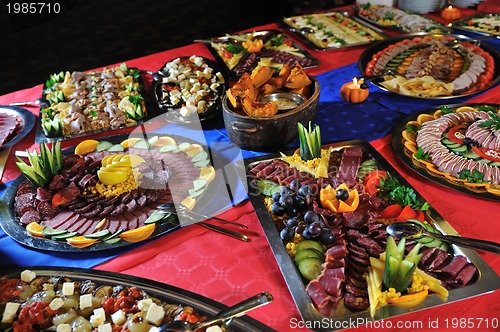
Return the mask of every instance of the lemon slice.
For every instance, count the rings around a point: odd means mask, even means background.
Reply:
[[[82,156],[92,152],[96,151],[96,148],[99,143],[99,141],[95,140],[84,140],[77,145],[74,153],[80,156]]]
[[[31,235],[37,237],[42,237],[44,236],[43,231],[42,233],[44,227],[36,222],[30,222],[26,227],[27,232]]]

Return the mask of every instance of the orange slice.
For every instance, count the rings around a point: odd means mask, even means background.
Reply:
[[[145,240],[151,236],[154,231],[156,226],[155,223],[154,223],[143,226],[130,230],[124,232],[119,235],[122,239],[128,242],[139,242]]]
[[[394,304],[403,307],[409,308],[417,305],[424,301],[428,294],[428,290],[427,289],[423,290],[423,291],[411,294],[400,296],[402,297],[393,298],[389,298],[387,299],[387,303]]]
[[[417,120],[418,123],[421,124],[422,124],[429,121],[435,120],[435,117],[432,115],[423,113],[423,114],[418,115]]]
[[[144,139],[142,138],[136,137],[133,137],[126,139],[120,143],[124,148],[128,148],[133,146],[138,141]]]
[[[91,245],[97,242],[99,240],[95,239],[91,239],[87,238],[84,236],[77,236],[66,239],[66,241],[72,246],[78,248],[83,248]]]
[[[177,145],[177,142],[172,137],[168,136],[162,136],[157,140],[150,145],[155,146],[173,145]]]
[[[202,151],[203,151],[203,147],[201,145],[197,144],[190,144],[189,146],[181,150],[191,157]]]
[[[200,173],[200,178],[207,180],[209,182],[213,180],[216,174],[214,167],[210,166],[205,167],[201,168]]]
[[[26,227],[27,232],[31,235],[37,237],[43,237],[44,235],[42,231],[43,231],[43,226],[39,224],[36,222],[30,222]]]
[[[454,111],[457,112],[473,112],[478,110],[474,107],[470,106],[462,106],[458,108]]]
[[[414,143],[415,143],[416,139],[416,134],[412,132],[407,132],[409,131],[405,130],[402,133],[402,137],[407,141]]]
[[[99,142],[96,140],[84,140],[77,145],[74,153],[78,155],[82,156],[95,151],[97,146]]]

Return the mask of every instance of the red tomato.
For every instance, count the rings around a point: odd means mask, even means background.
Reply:
[[[473,151],[477,154],[482,158],[490,160],[496,162],[500,162],[500,151],[492,149],[486,148],[482,148],[474,146],[472,146]]]
[[[396,220],[399,221],[403,221],[403,222],[409,219],[416,219],[417,215],[417,212],[414,211],[412,207],[408,205],[407,207],[406,205],[398,216]]]
[[[421,210],[416,210],[417,216],[414,218],[422,222],[426,221],[425,220],[425,215],[423,211]]]
[[[59,193],[54,194],[54,196],[52,198],[52,207],[56,208],[57,207],[63,204],[71,202],[70,201],[70,200],[63,196],[58,192]]]
[[[403,208],[401,205],[397,204],[393,204],[385,208],[381,213],[381,218],[386,219],[397,218],[401,212],[402,212]]]
[[[231,59],[233,56],[233,54],[227,50],[224,50],[223,53],[223,57],[229,59]]]
[[[382,170],[372,170],[374,171],[370,171],[364,178],[364,183],[371,177],[376,176],[382,178],[387,178],[387,172]]]
[[[465,136],[466,125],[464,124],[460,125],[457,125],[451,128],[448,133],[448,139],[454,142],[454,143],[463,144],[463,140]]]

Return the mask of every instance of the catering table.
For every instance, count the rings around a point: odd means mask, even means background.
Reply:
[[[17,243],[0,230],[0,270],[7,265],[33,266],[38,265],[85,267],[117,272],[147,278],[189,290],[229,305],[265,290],[274,295],[275,301],[269,305],[247,314],[278,331],[308,331],[307,325],[302,322],[250,202],[245,200],[221,214],[224,218],[242,223],[249,227],[245,233],[252,239],[248,244],[205,229],[197,225],[191,225],[144,244],[138,244],[129,249],[84,255],[44,252],[31,249]],[[394,125],[413,112],[439,105],[442,101],[423,101],[389,94],[371,86],[371,94],[366,102],[356,105],[342,101],[338,92],[342,84],[359,74],[355,63],[364,49],[359,47],[335,51],[309,51],[321,62],[320,66],[308,69],[308,73],[317,77],[322,89],[316,122],[322,126],[323,141],[329,142],[353,139],[368,140],[422,196],[441,215],[463,236],[480,238],[500,242],[499,209],[498,201],[485,200],[432,183],[410,170],[397,159],[391,147],[391,133]],[[472,330],[476,331],[497,330],[500,317],[500,292],[493,293],[386,320],[371,328],[360,326],[355,330],[379,330],[396,331],[405,328],[409,330]],[[147,70],[156,70],[173,58],[195,54],[211,58],[211,54],[203,44],[194,44],[127,61],[127,65]],[[5,187],[20,174],[15,164],[14,151],[35,148],[33,131],[11,150],[2,181]],[[41,95],[42,85],[0,96],[0,106],[16,101],[34,100]],[[229,142],[221,118],[205,127],[207,141]],[[471,98],[461,98],[460,102],[477,102],[500,103],[500,85]],[[500,257],[489,253],[479,252],[480,256],[500,275]],[[162,130],[167,132],[183,130],[175,125],[167,124]],[[276,29],[279,25],[272,23],[251,30]],[[486,42],[500,51],[500,42],[492,40]],[[242,151],[243,158],[259,154],[251,151]],[[64,141],[63,147],[77,144],[80,140]],[[473,11],[461,10],[465,17]],[[298,146],[296,141],[289,146]],[[37,109],[31,109],[36,115]],[[189,137],[189,131],[183,131]]]

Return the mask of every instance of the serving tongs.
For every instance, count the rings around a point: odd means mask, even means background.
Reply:
[[[41,97],[33,101],[19,102],[10,103],[9,106],[28,106],[35,107],[46,108],[50,106],[50,102],[45,98]]]
[[[205,321],[197,323],[192,323],[182,320],[175,321],[161,326],[158,329],[159,332],[174,332],[195,331],[204,327],[207,327],[216,323],[222,323],[237,317],[241,316],[247,312],[267,304],[273,301],[273,296],[267,292],[262,292],[222,311],[211,318],[209,318]]]
[[[373,81],[380,78],[384,78],[386,76],[394,76],[398,73],[396,73],[392,70],[390,69],[385,71],[381,74],[375,75],[365,75],[356,77],[357,80],[361,80],[361,79],[366,83]]]
[[[495,242],[465,237],[439,234],[426,231],[423,227],[413,222],[397,222],[387,226],[387,231],[390,235],[397,236],[404,236],[410,238],[417,238],[422,236],[426,236],[438,239],[458,246],[491,252],[500,255],[500,244]]]
[[[445,44],[448,48],[455,49],[461,46],[464,41],[474,44],[476,46],[480,46],[482,40],[484,40],[494,38],[500,39],[500,36],[494,35],[487,35],[478,38],[470,39],[464,39],[456,38],[448,40]]]
[[[207,223],[203,221],[199,220],[199,218],[203,218],[204,220],[213,219],[221,221],[225,223],[235,225],[241,228],[247,229],[248,227],[246,225],[221,218],[213,216],[209,216],[204,214],[192,211],[182,205],[175,205],[172,203],[166,203],[157,206],[157,210],[161,213],[171,213],[188,219],[202,226],[207,228],[218,232],[238,239],[247,242],[251,240],[245,235],[234,231],[229,229]]]

